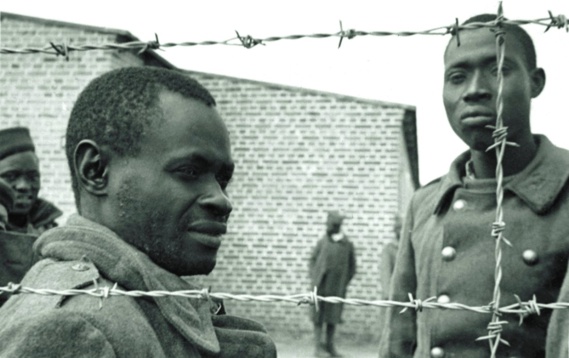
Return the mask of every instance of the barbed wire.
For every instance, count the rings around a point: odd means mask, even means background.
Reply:
[[[135,41],[120,43],[110,43],[75,45],[66,42],[62,43],[50,42],[50,44],[43,47],[24,47],[20,48],[0,47],[0,54],[36,54],[40,53],[61,56],[68,59],[71,52],[77,51],[81,52],[93,50],[138,50],[139,55],[150,49],[155,50],[173,47],[210,46],[217,45],[240,46],[250,49],[258,45],[264,45],[271,42],[286,40],[313,39],[320,39],[336,37],[340,38],[338,47],[341,47],[344,38],[351,39],[358,37],[371,36],[375,37],[390,36],[405,37],[419,35],[431,35],[442,36],[450,34],[456,35],[461,30],[497,26],[497,21],[485,22],[475,22],[465,25],[458,25],[458,18],[454,24],[421,31],[363,31],[353,29],[345,30],[340,20],[340,31],[332,33],[324,33],[304,34],[258,38],[250,35],[242,36],[236,31],[236,37],[221,41],[177,42],[160,43],[157,33],[154,41]],[[527,20],[501,20],[501,24],[523,25],[532,24],[546,27],[545,32],[553,27],[569,31],[569,25],[566,15],[555,15],[549,10],[549,17]]]
[[[489,147],[487,151],[494,149],[497,161],[495,174],[496,176],[496,205],[495,220],[492,226],[491,236],[495,239],[495,269],[494,273],[495,283],[493,293],[493,298],[490,304],[492,311],[492,318],[487,328],[488,335],[477,338],[477,340],[488,340],[491,352],[491,357],[495,357],[500,342],[509,346],[509,342],[501,338],[502,326],[508,322],[501,319],[500,305],[501,293],[500,285],[502,278],[502,269],[501,265],[502,257],[502,249],[501,245],[502,241],[511,246],[510,242],[502,235],[505,228],[505,224],[503,220],[503,205],[502,207],[504,193],[503,182],[503,161],[506,145],[515,145],[517,144],[507,142],[507,128],[503,124],[503,92],[504,82],[503,69],[505,57],[505,41],[504,37],[505,33],[502,22],[504,18],[503,13],[502,1],[499,5],[496,23],[496,27],[492,29],[495,33],[496,41],[497,84],[496,107],[496,125],[489,128],[493,130],[494,144]]]
[[[67,297],[85,295],[107,300],[113,296],[124,296],[136,298],[143,297],[163,298],[170,297],[202,299],[214,298],[224,300],[264,302],[287,302],[299,305],[305,304],[316,305],[321,302],[359,306],[388,307],[397,307],[402,308],[401,314],[410,308],[420,312],[424,309],[439,309],[462,310],[484,314],[492,314],[496,308],[491,305],[473,306],[455,302],[444,303],[436,301],[436,296],[424,300],[416,299],[409,293],[409,301],[377,300],[369,300],[354,298],[345,298],[333,296],[318,296],[316,288],[311,292],[288,295],[276,294],[257,295],[224,293],[220,292],[210,292],[209,289],[169,291],[165,290],[146,291],[142,290],[125,290],[118,288],[117,284],[110,286],[98,286],[94,280],[95,287],[87,289],[64,289],[60,290],[44,288],[35,288],[9,282],[6,286],[0,286],[0,294],[6,293],[11,294],[34,294],[46,296],[63,296]],[[540,314],[542,309],[569,309],[569,302],[538,303],[534,294],[533,299],[526,301],[521,301],[519,296],[515,296],[517,302],[497,309],[504,314],[514,314],[526,316],[530,314]]]
[[[503,70],[505,52],[504,25],[522,25],[533,24],[546,26],[545,32],[554,27],[569,31],[568,19],[563,15],[555,16],[549,10],[549,17],[532,20],[506,20],[503,15],[502,1],[500,1],[496,20],[488,22],[474,22],[461,26],[456,18],[454,24],[417,32],[407,31],[392,32],[382,31],[365,32],[352,29],[345,31],[340,20],[340,32],[303,35],[276,36],[264,38],[256,38],[249,35],[243,37],[236,31],[237,37],[223,41],[213,41],[170,43],[160,43],[156,33],[154,41],[146,42],[138,41],[92,45],[73,46],[67,43],[59,44],[50,41],[50,46],[39,48],[12,48],[0,47],[0,54],[28,54],[39,53],[61,55],[68,61],[70,52],[96,50],[139,50],[138,55],[150,49],[155,50],[177,46],[204,46],[219,45],[242,46],[248,49],[271,42],[309,38],[318,39],[336,37],[340,38],[338,48],[340,48],[344,38],[351,39],[360,36],[403,36],[426,35],[454,35],[460,47],[460,30],[490,27],[496,34],[496,55],[498,67],[496,109],[497,113],[496,124],[490,127],[493,131],[494,144],[487,149],[495,151],[497,163],[496,168],[496,216],[492,228],[491,236],[495,239],[495,282],[492,300],[487,306],[470,306],[459,303],[437,303],[434,296],[423,300],[414,298],[410,292],[408,302],[385,300],[367,300],[348,298],[317,296],[316,287],[312,293],[289,295],[259,295],[220,293],[211,293],[207,290],[165,291],[129,291],[118,289],[116,284],[111,287],[99,287],[94,280],[95,287],[91,289],[76,289],[60,290],[31,288],[11,283],[4,287],[0,287],[0,293],[73,296],[80,295],[88,295],[100,298],[101,308],[104,300],[112,296],[147,297],[170,297],[231,299],[240,301],[285,302],[300,304],[313,304],[318,309],[318,302],[341,303],[349,305],[402,308],[401,313],[411,308],[419,312],[425,309],[441,309],[462,310],[493,315],[487,328],[488,334],[476,340],[488,340],[492,358],[496,356],[500,344],[510,344],[500,337],[504,324],[509,322],[501,318],[503,314],[518,314],[521,326],[525,317],[531,314],[539,315],[542,309],[569,309],[569,302],[538,303],[535,297],[525,302],[515,295],[517,303],[500,308],[502,271],[501,265],[502,255],[501,242],[512,245],[503,235],[505,224],[503,220],[503,170],[502,163],[506,147],[518,145],[507,141],[507,128],[503,124],[503,89],[504,85]]]

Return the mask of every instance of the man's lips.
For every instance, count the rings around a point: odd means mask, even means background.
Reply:
[[[213,221],[200,220],[193,223],[188,227],[188,233],[190,234],[191,238],[204,245],[215,249],[219,248],[221,244],[222,240],[222,235],[227,232],[227,226],[225,223]]]
[[[461,115],[461,121],[463,125],[472,126],[483,126],[490,125],[494,124],[495,120],[494,113],[490,112],[482,111],[469,111],[471,112],[466,112]]]
[[[33,202],[33,198],[27,197],[17,197],[15,201],[15,205],[18,206],[28,206],[32,204]]]

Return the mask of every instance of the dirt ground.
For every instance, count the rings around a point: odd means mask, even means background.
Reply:
[[[285,336],[280,335],[277,337],[273,336],[277,347],[278,358],[310,358],[314,357],[314,346],[312,336],[311,334],[306,334],[299,337]],[[338,337],[336,347],[339,353],[346,358],[377,358],[379,353],[378,349],[379,343],[377,342],[367,342],[355,341],[340,337]]]

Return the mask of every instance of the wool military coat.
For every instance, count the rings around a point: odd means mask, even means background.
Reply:
[[[493,299],[495,283],[495,238],[491,236],[492,224],[495,220],[496,200],[494,179],[466,179],[464,170],[469,154],[464,152],[452,165],[447,175],[417,191],[412,200],[404,226],[392,280],[390,299],[409,302],[409,292],[416,299],[425,300],[430,299],[441,304],[459,303],[471,306],[488,306]],[[569,152],[556,147],[544,136],[537,136],[538,151],[534,159],[522,172],[505,179],[503,207],[505,227],[503,235],[512,245],[502,244],[501,272],[502,271],[500,307],[518,303],[517,298],[527,302],[534,297],[540,304],[557,302],[562,285],[567,293],[569,283],[566,275],[569,253]],[[476,339],[488,335],[487,327],[492,315],[464,310],[438,309],[425,309],[420,312],[410,309],[400,314],[401,308],[390,308],[382,339],[379,357],[440,357],[481,358],[490,356],[489,341]],[[511,345],[500,344],[497,357],[545,357],[567,357],[567,334],[561,342],[559,329],[568,325],[566,316],[550,320],[553,311],[543,308],[539,314],[529,312],[521,317],[517,314],[504,314],[499,319],[507,321],[500,336]]]
[[[317,242],[316,246],[313,250],[310,258],[309,267],[312,287],[317,287],[317,292],[319,296],[325,296],[346,297],[346,293],[348,285],[356,273],[356,264],[355,249],[353,244],[345,235],[340,241],[333,241],[327,234]],[[321,323],[329,323],[336,324],[341,322],[341,317],[343,304],[322,303],[322,307],[319,311],[313,312],[315,321]]]
[[[26,294],[12,296],[0,310],[0,357],[223,357],[277,357],[274,344],[261,325],[253,321],[233,316],[212,316],[210,299],[201,298],[165,297],[131,297],[124,295],[114,295],[99,297],[82,294],[77,296]],[[78,216],[73,216],[65,226],[47,231],[36,242],[35,249],[43,259],[36,263],[23,279],[22,285],[26,287],[61,290],[113,287],[124,290],[157,291],[194,290],[198,288],[154,264],[147,256],[122,240],[109,229]]]

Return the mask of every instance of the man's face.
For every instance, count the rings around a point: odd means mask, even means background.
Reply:
[[[141,151],[134,157],[124,157],[112,158],[109,165],[109,202],[107,221],[111,221],[109,227],[125,240],[147,254],[155,263],[169,271],[179,275],[208,274],[215,267],[217,253],[232,207],[225,190],[233,174],[234,166],[230,151],[230,144],[228,132],[217,111],[196,100],[185,98],[178,94],[165,91],[159,97],[165,118],[148,127],[140,141]]]
[[[461,46],[457,47],[455,37],[451,41],[444,56],[445,68],[443,99],[448,119],[454,131],[471,149],[483,151],[493,144],[492,130],[485,127],[496,123],[497,73],[495,34],[487,29],[466,30],[460,33]],[[503,124],[508,127],[508,138],[514,142],[531,137],[529,120],[531,98],[538,95],[539,91],[535,92],[535,78],[537,70],[528,70],[524,49],[518,39],[506,32],[503,94]]]
[[[30,151],[17,153],[0,160],[0,178],[4,179],[12,188],[15,195],[15,199],[12,214],[23,215],[28,214],[37,199],[40,188],[40,183],[39,162],[37,157],[34,152]]]
[[[339,233],[342,225],[342,220],[337,218],[328,218],[327,221],[327,230],[328,234],[335,234]]]

